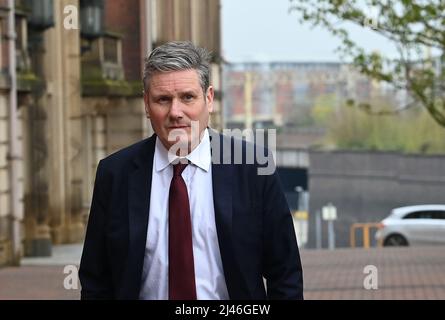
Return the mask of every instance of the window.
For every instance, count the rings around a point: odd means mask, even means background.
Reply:
[[[432,212],[433,216],[433,219],[436,219],[445,220],[445,211],[443,211],[437,210],[439,211],[434,211]]]
[[[118,64],[118,39],[113,37],[104,37],[103,41],[104,51],[104,61]]]
[[[406,215],[403,219],[445,219],[445,211],[437,210],[434,210],[430,211],[419,211],[410,213]]]
[[[123,69],[121,61],[121,41],[119,37],[111,34],[107,34],[100,38],[100,43],[102,55],[101,60],[102,64],[103,74],[106,79],[115,80],[122,80],[124,77]]]
[[[15,42],[16,48],[17,71],[24,72],[30,69],[30,63],[29,58],[27,52],[27,24],[26,17],[21,14],[17,14],[15,18],[15,26],[16,38]]]

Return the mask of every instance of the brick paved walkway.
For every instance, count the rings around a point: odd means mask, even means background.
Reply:
[[[24,266],[19,268],[10,268],[0,269],[0,300],[8,299],[28,300],[32,299],[47,300],[71,300],[80,299],[80,290],[66,290],[63,286],[64,279],[66,275],[63,272],[63,266]]]
[[[420,248],[379,248],[366,250],[362,249],[337,249],[333,251],[323,250],[302,250],[301,254],[303,263],[305,284],[305,299],[445,299],[445,247],[422,247]],[[66,290],[63,286],[63,281],[66,276],[63,272],[65,263],[77,265],[81,246],[66,246],[55,250],[55,258],[24,259],[25,266],[18,268],[6,268],[0,269],[0,299],[79,299],[80,290]],[[373,265],[377,267],[378,275],[378,290],[368,290],[364,289],[363,281],[367,275],[363,272],[366,265]]]
[[[314,251],[310,250],[302,251],[302,256],[305,284],[305,299],[445,299],[445,247],[421,247],[415,248],[408,247],[404,248],[345,249]],[[363,283],[367,274],[363,273],[366,265],[373,265],[377,268],[378,280],[378,290],[366,290]]]

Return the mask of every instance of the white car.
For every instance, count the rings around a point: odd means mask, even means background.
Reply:
[[[375,237],[379,244],[385,246],[429,245],[440,244],[445,244],[445,205],[418,205],[403,207],[393,209],[390,215],[382,221],[380,227],[376,233]]]

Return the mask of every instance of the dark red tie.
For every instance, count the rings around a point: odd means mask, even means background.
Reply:
[[[169,196],[169,300],[196,300],[196,292],[192,238],[192,234],[189,199],[186,185],[181,175],[187,165],[179,163],[173,166],[173,176],[170,187]]]

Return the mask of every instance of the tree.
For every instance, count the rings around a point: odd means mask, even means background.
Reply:
[[[415,105],[420,105],[426,108],[436,122],[445,128],[445,0],[367,0],[294,0],[290,0],[289,12],[295,12],[299,15],[301,23],[310,23],[313,27],[318,26],[325,28],[342,41],[338,49],[343,58],[350,59],[352,64],[362,73],[373,79],[385,82],[399,90],[405,90],[413,100],[395,111],[397,112]],[[355,42],[351,38],[345,26],[348,22],[363,28],[368,28],[384,37],[396,47],[398,53],[396,58],[391,59],[374,52],[367,52]],[[359,105],[370,113],[378,113],[367,102]],[[373,16],[369,16],[371,12],[375,12]]]
[[[371,117],[357,108],[352,107],[343,105],[330,115],[330,121],[326,123],[326,135],[321,145],[326,148],[362,150],[389,151],[394,151],[406,153],[423,154],[445,154],[445,130],[430,117],[426,109],[420,108],[413,108],[401,114],[395,114],[382,117]]]

